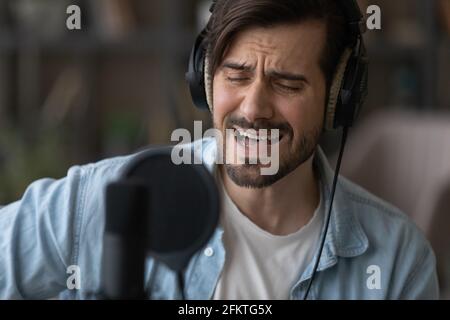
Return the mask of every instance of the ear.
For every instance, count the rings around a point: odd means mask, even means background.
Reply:
[[[325,119],[324,130],[328,131],[330,130],[334,130],[334,122],[336,113],[336,109],[337,103],[341,89],[343,84],[343,80],[346,72],[347,65],[352,53],[351,49],[347,48],[343,53],[341,57],[338,65],[335,71],[329,93],[325,113]]]

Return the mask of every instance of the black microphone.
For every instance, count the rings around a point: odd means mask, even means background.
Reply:
[[[147,254],[152,256],[158,262],[162,262],[180,275],[184,271],[193,255],[205,245],[212,235],[218,224],[220,207],[219,193],[214,178],[202,164],[174,164],[171,158],[172,148],[160,148],[146,151],[142,153],[126,167],[119,181],[108,186],[107,192],[106,219],[102,265],[102,293],[105,297],[113,299],[139,299],[144,297],[144,265]]]
[[[150,196],[148,188],[138,182],[126,179],[109,184],[106,191],[106,214],[105,231],[103,239],[102,268],[102,276],[101,297],[109,299],[144,299],[144,267],[146,251],[144,239],[146,234],[145,230],[148,207],[148,200]]]

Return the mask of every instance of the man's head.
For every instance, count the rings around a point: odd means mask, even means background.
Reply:
[[[311,157],[317,145],[323,125],[324,111],[330,84],[337,64],[346,45],[345,20],[334,0],[243,0],[223,1],[219,0],[208,25],[206,38],[208,50],[209,76],[213,80],[212,91],[214,126],[223,132],[227,129],[237,129],[241,133],[248,129],[280,129],[279,152],[279,171],[273,176],[264,176],[260,174],[261,164],[226,164],[225,168],[231,179],[238,185],[250,187],[262,187],[271,185],[291,172]],[[249,156],[248,145],[242,144],[234,137],[227,137],[224,141],[223,151],[227,154],[235,150]]]

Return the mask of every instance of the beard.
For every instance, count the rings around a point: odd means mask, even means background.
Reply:
[[[263,120],[258,120],[253,123],[248,123],[245,119],[229,117],[225,121],[225,129],[231,129],[235,126],[245,129],[253,129],[257,131],[260,129],[278,129],[281,137],[278,143],[279,150],[278,157],[278,169],[275,174],[265,175],[261,175],[261,169],[268,166],[260,163],[250,164],[246,160],[244,164],[230,164],[225,162],[224,167],[227,174],[236,185],[247,188],[262,188],[270,186],[289,174],[309,159],[315,151],[319,141],[322,128],[318,126],[306,132],[303,132],[299,138],[295,139],[292,127],[287,123],[274,123]],[[220,151],[226,156],[227,148],[236,146],[237,142],[234,136],[230,139],[225,134],[222,146],[218,146]],[[232,146],[227,145],[232,144]]]

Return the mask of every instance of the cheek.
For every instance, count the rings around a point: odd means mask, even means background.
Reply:
[[[236,94],[234,94],[223,85],[220,80],[215,80],[213,86],[213,105],[214,103],[213,116],[214,124],[221,127],[223,126],[223,122],[226,116],[234,110],[239,106],[238,100]]]
[[[286,120],[292,128],[295,136],[301,135],[305,132],[310,131],[318,127],[322,128],[324,113],[324,101],[323,97],[309,95],[307,96],[303,96],[293,101],[277,104],[281,107],[277,110],[281,113],[282,118]]]

